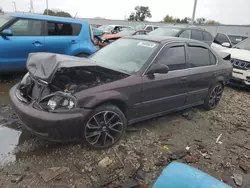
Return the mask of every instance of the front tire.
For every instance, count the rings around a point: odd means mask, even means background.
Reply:
[[[204,107],[204,109],[209,110],[215,109],[218,105],[221,99],[224,88],[222,84],[220,83],[215,84],[213,87],[210,88],[208,95],[205,100]]]
[[[96,149],[106,149],[111,147],[117,143],[124,136],[127,126],[127,121],[125,116],[123,112],[117,107],[113,105],[103,105],[99,107],[98,107],[94,110],[86,121],[85,126],[84,124],[83,139],[85,143],[86,143],[88,147]]]

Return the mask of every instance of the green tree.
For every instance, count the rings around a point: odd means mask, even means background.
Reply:
[[[186,17],[183,19],[181,19],[180,23],[189,23],[189,20],[192,20],[190,18]]]
[[[131,21],[144,21],[148,18],[151,18],[152,17],[151,12],[148,6],[136,6],[135,8],[135,12],[132,12],[129,17],[128,20]]]
[[[48,10],[48,15],[52,16],[67,17],[73,17],[67,12],[61,11],[55,12],[57,11],[53,11],[49,9]],[[46,15],[47,15],[47,9],[45,9],[43,14]]]
[[[202,17],[201,18],[197,18],[195,21],[196,24],[201,24],[199,25],[204,24],[206,23],[206,19]]]
[[[173,16],[166,15],[163,20],[165,23],[175,23],[176,21],[175,17],[174,19]]]
[[[220,24],[220,23],[214,20],[209,20],[205,22],[207,23],[205,24],[216,25]]]

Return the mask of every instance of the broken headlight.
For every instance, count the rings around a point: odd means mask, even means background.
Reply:
[[[56,92],[56,93],[49,95],[43,98],[39,103],[42,108],[49,111],[62,110],[70,110],[76,107],[76,98],[70,94],[68,93],[60,92]]]

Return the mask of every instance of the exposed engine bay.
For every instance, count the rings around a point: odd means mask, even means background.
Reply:
[[[81,91],[86,89],[105,84],[106,83],[112,82],[126,77],[127,75],[124,74],[119,72],[113,71],[112,70],[96,66],[94,67],[82,67],[62,68],[60,69],[56,72],[50,85],[51,92],[60,91],[68,92],[72,93]]]
[[[75,106],[77,102],[75,96],[74,98],[74,93],[79,92],[83,90],[101,85],[121,79],[123,79],[129,75],[109,69],[97,66],[91,66],[89,67],[86,66],[82,67],[67,67],[59,68],[55,73],[53,77],[51,82],[46,84],[41,80],[37,80],[29,73],[25,75],[19,86],[19,93],[25,103],[34,102],[33,106],[38,109],[49,111],[55,111],[60,107],[61,110],[66,109],[71,109]]]

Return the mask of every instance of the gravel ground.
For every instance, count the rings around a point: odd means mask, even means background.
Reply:
[[[236,185],[232,177],[234,173],[243,177],[242,188],[250,188],[250,142],[249,138],[250,132],[250,92],[245,90],[226,87],[221,104],[214,111],[205,111],[201,108],[194,108],[131,126],[123,140],[113,148],[106,150],[90,150],[78,143],[72,144],[56,144],[47,142],[31,136],[20,128],[19,122],[11,123],[6,126],[16,129],[20,134],[18,140],[18,144],[6,155],[15,157],[12,163],[4,164],[0,169],[0,187],[12,188],[19,187],[36,188],[67,187],[71,188],[75,187],[79,188],[90,187],[104,187],[105,182],[112,182],[105,187],[111,187],[131,179],[135,180],[141,184],[141,187],[151,187],[154,182],[166,165],[174,160],[186,163],[192,166],[200,169],[236,188]],[[0,124],[7,121],[13,121],[17,120],[16,116],[9,105],[3,105],[1,109]],[[1,142],[5,142],[1,136]],[[216,139],[220,136],[219,140]]]

